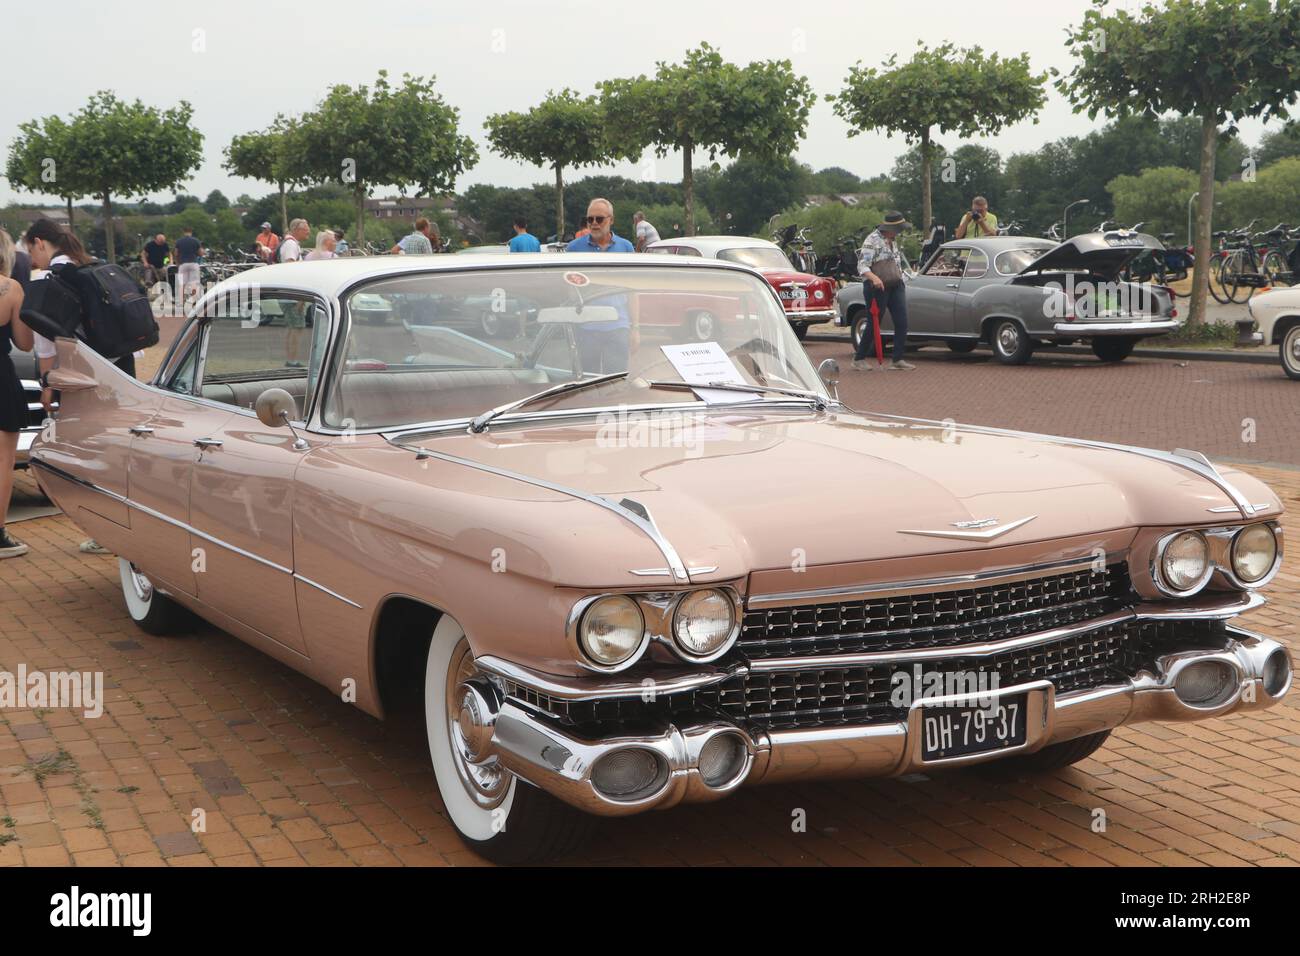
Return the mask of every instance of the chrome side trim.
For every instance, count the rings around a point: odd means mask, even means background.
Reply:
[[[655,544],[665,559],[675,581],[684,584],[692,583],[688,571],[672,544],[658,529],[648,516],[620,502],[614,502],[607,498],[553,482],[468,459],[431,450],[425,447],[405,444],[390,438],[390,443],[423,457],[432,458],[515,480],[587,502],[612,512],[638,528]]]
[[[330,596],[355,608],[362,609],[362,605],[318,583],[298,573],[294,572],[293,577],[297,580]]]
[[[1224,478],[1203,454],[1180,449],[1172,452],[1087,439],[1073,438],[992,427],[931,420],[884,413],[869,413],[870,417],[890,419],[958,431],[1007,437],[1016,437],[1069,446],[1096,448],[1133,454],[1181,467],[1197,474],[1213,484],[1229,498],[1245,518],[1255,516],[1255,508],[1239,490]]]
[[[750,594],[746,602],[747,608],[755,609],[793,604],[814,603],[863,598],[902,595],[938,590],[953,590],[972,585],[1002,583],[1022,580],[1054,572],[1065,572],[1093,567],[1099,559],[1095,554],[1051,562],[1039,563],[990,571],[906,581],[888,582],[869,586],[855,585],[841,587],[761,594]],[[1124,559],[1124,552],[1112,552],[1104,556],[1106,565]]]
[[[42,468],[56,476],[91,490],[133,509],[156,519],[165,524],[170,524],[206,541],[241,557],[247,558],[258,563],[287,575],[294,575],[294,570],[263,557],[259,554],[255,554],[212,535],[176,518],[165,514],[139,502],[93,483],[69,473],[35,456],[30,462],[37,467]],[[333,594],[342,600],[347,601],[341,594]],[[307,581],[309,585],[314,581]],[[352,600],[347,602],[352,605]],[[317,583],[316,587],[321,587]]]

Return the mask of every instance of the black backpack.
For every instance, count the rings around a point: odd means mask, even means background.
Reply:
[[[79,327],[81,336],[99,355],[109,359],[118,359],[159,343],[159,330],[146,291],[121,267],[96,260],[82,266],[64,264],[53,267],[46,279],[33,282],[29,288],[35,295],[25,300],[22,315],[33,329],[48,338],[73,335]]]

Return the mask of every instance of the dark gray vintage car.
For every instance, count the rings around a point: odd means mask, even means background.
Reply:
[[[1036,347],[1086,341],[1104,362],[1126,359],[1139,339],[1168,333],[1178,326],[1171,292],[1159,286],[1121,281],[1118,277],[1128,262],[1147,248],[1161,248],[1156,238],[1136,231],[1080,234],[1064,242],[1008,236],[952,241],[941,246],[907,281],[908,339],[943,341],[955,352],[971,352],[981,341],[990,345],[996,358],[1007,365],[1027,363]],[[852,283],[837,292],[837,325],[852,327],[855,344],[870,327],[861,283]],[[892,338],[892,319],[887,312],[882,325],[882,338]]]

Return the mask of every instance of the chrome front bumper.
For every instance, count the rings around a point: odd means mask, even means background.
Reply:
[[[1154,673],[1143,670],[1127,682],[1059,695],[1047,680],[996,689],[996,695],[1028,694],[1025,743],[988,753],[929,761],[923,759],[920,726],[926,705],[960,703],[971,695],[913,702],[905,721],[846,727],[764,731],[721,720],[666,725],[653,733],[585,740],[571,735],[522,700],[505,696],[495,710],[489,759],[494,758],[516,775],[582,810],[599,815],[618,816],[721,798],[743,785],[824,778],[890,776],[990,761],[1125,725],[1149,720],[1176,721],[1201,719],[1272,706],[1288,692],[1292,680],[1289,651],[1280,643],[1235,627],[1227,627],[1229,639],[1222,649],[1182,651],[1158,657]],[[661,785],[635,799],[614,799],[599,790],[593,780],[593,769],[601,758],[627,748],[653,751],[666,769]],[[1179,673],[1190,664],[1212,660],[1224,663],[1237,674],[1236,686],[1227,698],[1211,708],[1184,703],[1174,689]],[[723,786],[709,786],[700,772],[700,753],[710,738],[721,733],[740,734],[747,750],[743,770]],[[1286,657],[1285,681],[1270,694],[1263,685],[1266,662],[1278,652]]]

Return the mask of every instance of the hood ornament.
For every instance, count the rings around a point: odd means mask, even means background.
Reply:
[[[1026,524],[1035,519],[1038,515],[1032,515],[999,525],[997,518],[987,518],[965,521],[953,522],[951,526],[960,530],[903,529],[897,533],[922,536],[949,538],[961,540],[986,541],[992,540]]]

